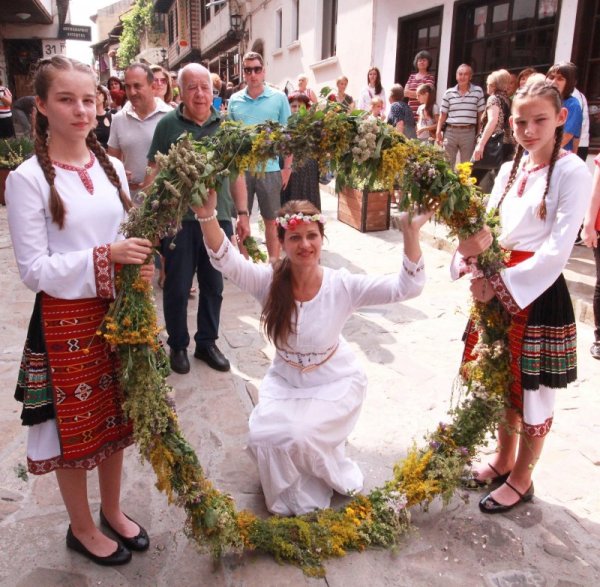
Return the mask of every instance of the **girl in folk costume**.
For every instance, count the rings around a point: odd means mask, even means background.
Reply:
[[[25,285],[37,293],[17,385],[16,398],[23,402],[22,421],[28,428],[28,468],[33,475],[54,471],[70,520],[66,545],[101,565],[123,564],[131,560],[131,550],[146,550],[149,544],[147,532],[120,510],[120,487],[124,448],[133,442],[131,425],[123,416],[115,355],[96,333],[114,295],[115,264],[144,264],[153,250],[150,241],[137,238],[124,239],[119,230],[131,204],[127,192],[127,179],[121,162],[107,156],[94,135],[96,83],[90,67],[62,56],[41,61],[35,79],[36,103],[36,157],[32,157],[8,176],[6,192],[9,226],[19,271]],[[118,540],[109,538],[94,525],[87,496],[87,470],[98,467],[101,502],[100,521]],[[141,275],[150,280],[153,266],[144,265]]]
[[[497,451],[489,461],[475,468],[473,480],[480,487],[492,482],[500,485],[480,501],[479,506],[483,513],[505,512],[533,497],[532,471],[541,454],[545,438],[552,424],[556,391],[576,379],[576,332],[573,308],[565,280],[562,274],[586,209],[591,187],[591,176],[586,166],[577,156],[562,149],[563,127],[568,115],[557,89],[546,82],[535,82],[518,89],[513,100],[510,122],[518,145],[514,161],[501,167],[487,207],[498,210],[501,229],[498,242],[510,253],[505,269],[485,276],[475,269],[470,290],[475,299],[485,303],[497,297],[511,317],[509,336],[512,381],[505,422],[499,426]],[[475,257],[490,246],[492,238],[488,229],[460,243],[457,258]],[[472,360],[477,334],[470,327],[466,334],[464,361]]]
[[[262,320],[266,333],[276,348],[275,357],[261,385],[259,402],[250,415],[248,449],[257,462],[268,511],[282,515],[298,515],[329,506],[333,490],[344,494],[362,489],[363,475],[357,464],[345,456],[345,442],[356,424],[365,395],[367,383],[365,373],[341,333],[344,324],[356,309],[368,305],[396,302],[417,296],[422,290],[425,279],[419,239],[419,229],[430,215],[415,215],[410,223],[407,216],[402,217],[404,237],[404,256],[399,274],[381,277],[354,275],[345,270],[333,270],[319,265],[324,234],[324,218],[310,202],[293,199],[281,209],[277,220],[278,236],[287,257],[274,266],[257,265],[244,259],[231,245],[219,226],[214,213],[215,198],[212,194],[206,205],[196,210],[213,264],[233,282],[256,297],[263,307]]]

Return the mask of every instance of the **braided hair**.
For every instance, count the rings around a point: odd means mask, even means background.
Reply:
[[[49,135],[49,122],[47,117],[38,109],[35,116],[35,153],[46,180],[50,187],[49,207],[52,220],[63,230],[66,214],[66,207],[55,186],[56,172],[49,155],[48,149]],[[96,86],[94,75],[90,67],[78,61],[60,55],[39,61],[34,80],[35,95],[42,101],[47,101],[49,91],[57,72],[63,72],[76,71],[88,74]],[[127,212],[131,207],[131,202],[122,188],[119,176],[102,147],[97,140],[93,129],[86,139],[87,146],[96,156],[111,183],[117,188],[123,207]]]
[[[527,84],[517,90],[513,99],[513,104],[520,99],[535,97],[545,98],[553,104],[558,114],[562,107],[562,102],[560,94],[556,87],[545,81],[537,81],[530,84]],[[547,211],[546,206],[546,198],[550,188],[551,177],[557,160],[561,150],[561,145],[565,126],[561,125],[555,129],[555,140],[549,164],[549,168],[547,173],[545,189],[542,198],[537,210],[537,214],[540,220],[545,220]],[[524,148],[518,144],[510,174],[503,193],[496,208],[499,209],[507,194],[513,185],[524,153]]]

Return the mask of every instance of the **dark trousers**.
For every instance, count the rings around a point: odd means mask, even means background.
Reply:
[[[600,242],[598,246],[593,249],[596,267],[596,282],[593,299],[593,310],[595,326],[595,341],[600,342]],[[598,235],[600,239],[600,231]]]
[[[222,274],[212,266],[202,238],[202,233],[198,221],[183,221],[182,228],[174,238],[166,238],[162,240],[161,247],[165,262],[165,270],[166,274],[163,293],[163,305],[165,322],[168,335],[167,344],[174,350],[186,349],[190,341],[187,323],[187,306],[194,275],[198,275],[199,295],[197,318],[197,331],[194,338],[197,347],[205,347],[215,342],[218,336],[220,313],[222,303],[223,281]],[[228,238],[232,236],[233,230],[231,221],[218,221]],[[176,246],[173,250],[169,246],[173,241]]]

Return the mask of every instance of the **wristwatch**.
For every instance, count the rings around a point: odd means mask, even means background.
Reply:
[[[237,213],[238,215],[242,215],[249,216],[249,214],[248,210],[238,210]]]

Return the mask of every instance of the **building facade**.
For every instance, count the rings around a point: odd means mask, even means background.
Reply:
[[[335,79],[344,73],[349,79],[348,92],[356,98],[367,81],[367,71],[373,64],[381,69],[383,85],[387,90],[396,82],[404,84],[412,70],[412,63],[417,50],[428,49],[434,57],[433,69],[437,80],[438,102],[447,87],[454,85],[456,68],[465,61],[473,66],[476,82],[483,84],[488,73],[502,67],[516,73],[526,67],[534,67],[541,73],[558,60],[572,60],[579,66],[580,73],[578,86],[587,97],[590,104],[592,147],[600,148],[600,5],[597,0],[403,0],[250,0],[242,3],[237,0],[199,0],[197,4],[206,11],[201,16],[200,59],[219,71],[224,79],[239,76],[239,56],[247,49],[258,50],[264,57],[268,80],[282,88],[295,86],[297,75],[303,73],[309,77],[309,86],[316,90],[324,86],[335,87]],[[232,25],[232,15],[241,15],[241,23],[235,31]],[[227,34],[235,43],[227,46]]]
[[[3,83],[8,86],[15,98],[33,94],[31,72],[40,58],[66,53],[66,43],[59,33],[61,28],[68,20],[69,0],[0,0],[0,77]]]

